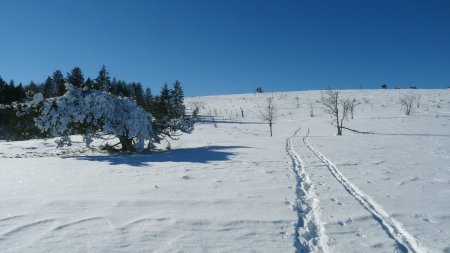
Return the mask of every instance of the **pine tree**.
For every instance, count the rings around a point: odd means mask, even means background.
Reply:
[[[65,94],[66,90],[65,83],[66,81],[61,71],[62,70],[57,70],[53,73],[52,78],[52,80],[57,88],[57,96],[61,96]]]
[[[83,89],[87,90],[91,90],[95,88],[95,82],[89,78],[87,78],[83,86],[84,87]]]
[[[153,99],[154,99],[150,88],[147,88],[145,91],[144,98],[145,104],[144,109],[150,112],[151,112],[152,105],[153,103]]]
[[[108,71],[106,70],[105,65],[103,65],[99,72],[98,76],[95,80],[96,84],[96,88],[97,90],[101,90],[106,92],[110,92],[111,90],[111,83]]]
[[[169,116],[169,111],[171,110],[170,105],[170,93],[171,93],[168,87],[167,83],[166,83],[162,86],[160,94],[157,98],[154,104],[153,109],[153,116],[157,119],[161,119],[165,117]]]
[[[172,117],[180,117],[185,115],[184,97],[184,93],[181,84],[177,79],[173,85],[173,90],[171,90],[170,107],[172,109],[171,114]]]
[[[84,77],[82,71],[80,67],[76,67],[72,69],[71,73],[68,73],[67,75],[67,79],[68,83],[80,88],[83,86],[84,81]]]
[[[127,83],[129,84],[125,84],[125,88],[127,92],[128,96],[126,96],[132,99],[132,100],[136,100],[135,90],[134,88],[134,84],[132,83]]]
[[[5,102],[6,93],[5,91],[7,83],[1,78],[1,75],[0,78],[0,104],[4,104],[5,103],[4,100]]]
[[[118,83],[115,77],[114,77],[111,82],[110,89],[110,91],[112,94],[117,96],[117,85]]]
[[[48,77],[44,83],[43,90],[43,94],[44,98],[48,98],[57,96],[57,90],[53,87],[54,83],[51,77]]]
[[[134,83],[133,85],[134,89],[135,97],[136,102],[139,106],[144,107],[145,105],[144,90],[143,92],[142,84],[140,83]]]
[[[129,92],[127,86],[125,82],[121,80],[119,80],[116,85],[115,87],[115,91],[113,91],[116,96],[123,97],[130,97]]]
[[[166,121],[162,124],[153,125],[152,114],[144,110],[131,100],[126,98],[118,98],[110,94],[93,90],[85,91],[74,86],[68,85],[68,91],[64,96],[48,99],[43,101],[42,108],[38,110],[39,116],[35,119],[36,125],[41,131],[47,132],[54,136],[62,136],[58,141],[58,146],[70,145],[70,135],[77,134],[82,134],[87,146],[89,146],[93,138],[100,137],[105,134],[115,135],[119,140],[123,151],[140,151],[145,148],[144,144],[147,143],[147,148],[152,149],[154,141],[158,143],[166,137],[172,137],[173,134],[178,131],[189,133],[193,130],[193,121],[189,118],[183,118]],[[110,147],[112,150],[117,144]]]
[[[41,92],[40,91],[39,88],[32,80],[29,85],[25,87],[25,92],[27,101],[28,100],[32,100],[34,95]]]

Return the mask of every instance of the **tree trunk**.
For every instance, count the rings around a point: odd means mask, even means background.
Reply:
[[[270,129],[270,135],[272,138],[272,123],[269,123]]]
[[[121,151],[135,151],[133,144],[131,139],[130,139],[126,136],[120,136],[119,139],[120,142],[122,147]]]

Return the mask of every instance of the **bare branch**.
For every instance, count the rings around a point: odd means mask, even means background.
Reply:
[[[269,124],[270,130],[270,134],[272,137],[272,127],[273,123],[277,117],[277,112],[273,96],[266,98],[266,103],[265,107],[260,113],[261,118]]]

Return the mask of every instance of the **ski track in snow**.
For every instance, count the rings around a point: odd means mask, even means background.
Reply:
[[[327,239],[324,232],[324,229],[319,217],[319,212],[318,199],[316,198],[312,183],[304,168],[304,163],[295,151],[292,143],[292,139],[295,138],[300,130],[300,128],[296,130],[293,136],[287,139],[286,146],[287,153],[288,153],[292,160],[292,167],[295,174],[296,182],[296,202],[293,207],[297,214],[298,220],[295,229],[295,238],[294,244],[297,253],[304,252],[328,252],[326,243]]]
[[[327,167],[336,180],[345,188],[347,192],[355,198],[365,209],[371,213],[373,217],[381,226],[386,233],[395,241],[402,252],[412,252],[421,253],[430,252],[429,250],[422,246],[418,240],[406,231],[402,224],[385,212],[380,205],[375,202],[370,196],[366,194],[348,180],[331,161],[316,149],[308,142],[307,138],[309,135],[309,128],[305,137],[303,137],[303,142]]]

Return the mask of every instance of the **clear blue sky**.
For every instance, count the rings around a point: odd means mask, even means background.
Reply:
[[[181,81],[188,96],[213,94],[246,93],[260,86],[267,91],[275,91],[334,88],[378,88],[383,82],[393,86],[407,87],[414,85],[423,88],[444,88],[450,86],[450,1],[444,0],[356,0],[352,1],[322,0],[297,1],[229,0],[129,1],[97,0],[68,1],[52,0],[1,0],[0,5],[0,75],[7,80],[13,79],[17,82],[42,81],[56,69],[68,72],[75,66],[80,66],[87,77],[95,77],[104,63],[111,75],[127,81],[139,81],[156,92],[165,81],[170,83],[177,78]]]

